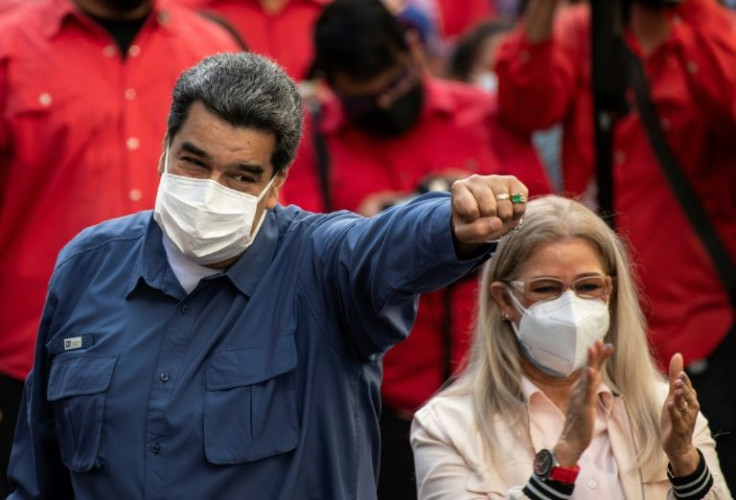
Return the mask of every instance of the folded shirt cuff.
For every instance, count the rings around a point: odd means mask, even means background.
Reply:
[[[667,471],[667,475],[669,480],[672,485],[674,495],[676,499],[685,500],[697,500],[703,498],[709,491],[713,485],[713,479],[707,466],[702,452],[698,449],[699,460],[698,465],[695,471],[687,476],[679,477],[674,477],[670,463],[668,464]]]
[[[544,481],[535,475],[533,475],[527,484],[523,489],[523,493],[529,498],[533,500],[565,500],[570,499],[574,489],[574,484],[563,483],[556,481]]]

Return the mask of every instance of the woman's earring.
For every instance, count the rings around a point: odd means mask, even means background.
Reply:
[[[512,318],[511,317],[508,313],[504,313],[502,317],[504,321],[509,322],[510,322]]]

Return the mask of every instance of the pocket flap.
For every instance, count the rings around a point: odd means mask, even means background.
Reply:
[[[297,364],[297,354],[294,336],[291,334],[278,337],[272,344],[260,346],[253,346],[216,352],[211,358],[206,375],[206,386],[208,390],[220,390],[259,383],[292,370]]]
[[[85,354],[80,356],[58,356],[53,360],[48,383],[47,397],[50,402],[66,397],[96,394],[108,390],[117,359],[117,356],[96,356]]]

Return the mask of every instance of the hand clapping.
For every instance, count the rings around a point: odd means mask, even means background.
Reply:
[[[695,471],[699,461],[699,456],[692,442],[696,419],[700,409],[696,393],[687,375],[683,370],[683,356],[678,353],[671,358],[669,369],[669,392],[662,409],[661,418],[662,443],[663,449],[667,455],[675,476],[685,476]]]
[[[601,368],[605,360],[613,354],[613,345],[599,341],[588,349],[588,363],[572,390],[565,422],[562,433],[554,449],[555,456],[562,466],[574,466],[582,454],[589,445],[592,439],[595,421],[595,414],[597,403],[597,393],[601,380]]]

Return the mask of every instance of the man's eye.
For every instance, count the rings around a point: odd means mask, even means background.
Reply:
[[[244,175],[235,175],[237,176],[233,176],[233,178],[236,182],[243,183],[251,183],[255,181],[252,177]]]
[[[204,163],[199,160],[199,159],[191,157],[182,157],[181,160],[187,164],[191,166],[202,167],[204,167]]]

